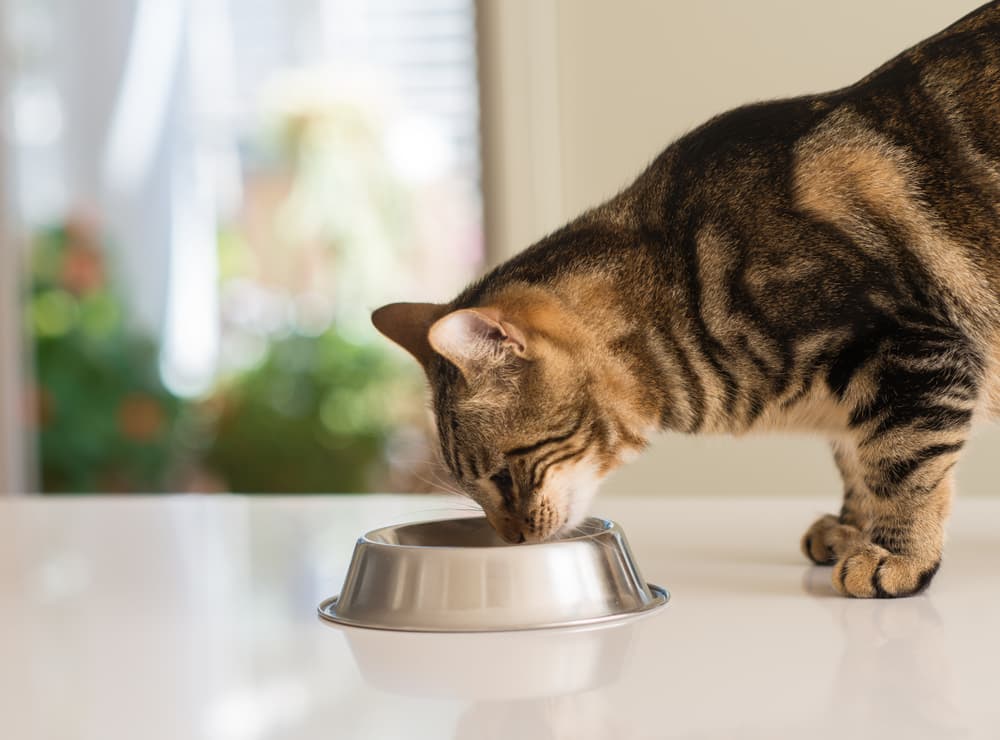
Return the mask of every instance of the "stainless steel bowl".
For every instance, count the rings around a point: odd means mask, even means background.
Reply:
[[[394,630],[444,632],[501,631],[558,627],[614,620],[645,612],[666,603],[669,595],[665,589],[644,582],[620,527],[612,521],[591,517],[566,536],[539,544],[507,545],[482,517],[432,521],[388,527],[368,532],[356,545],[340,596],[321,602],[319,612],[323,618],[347,625]]]

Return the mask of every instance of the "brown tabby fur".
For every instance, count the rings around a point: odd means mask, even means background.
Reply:
[[[835,588],[854,597],[901,597],[925,589],[939,566],[954,465],[975,417],[1000,414],[1000,2],[991,2],[932,38],[908,50],[853,86],[826,94],[747,106],[718,116],[671,146],[627,189],[492,271],[446,306],[394,303],[372,316],[377,326],[421,359],[431,383],[444,461],[502,534],[513,541],[545,539],[577,521],[585,510],[588,487],[642,446],[654,430],[743,433],[780,428],[819,432],[829,437],[846,488],[841,513],[817,520],[802,539],[803,552],[816,563],[832,565]]]

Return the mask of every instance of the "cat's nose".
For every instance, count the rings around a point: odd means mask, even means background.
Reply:
[[[505,542],[512,544],[531,543],[542,542],[556,533],[552,527],[539,527],[536,520],[530,516],[506,513],[488,517],[491,525]]]
[[[555,530],[548,526],[540,527],[535,519],[530,517],[525,517],[517,521],[520,531],[521,542],[534,543],[544,542],[555,534]]]
[[[526,521],[514,519],[502,528],[496,529],[500,535],[506,542],[511,544],[534,543],[542,542],[551,537],[556,532],[552,531],[539,531],[531,527]]]
[[[507,543],[514,544],[524,543],[526,540],[526,536],[524,531],[515,525],[508,523],[507,525],[497,529],[498,533]]]
[[[525,541],[524,529],[520,525],[519,521],[515,517],[511,517],[503,513],[491,513],[487,512],[487,518],[491,526],[504,541],[510,544],[517,544]]]

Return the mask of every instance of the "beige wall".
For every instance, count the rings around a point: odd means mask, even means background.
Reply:
[[[621,188],[670,141],[717,112],[751,101],[833,88],[852,82],[904,48],[948,25],[980,4],[977,0],[842,0],[836,4],[814,0],[701,0],[695,3],[642,0],[480,0],[480,19],[483,47],[488,229],[494,255],[505,256]],[[836,474],[823,440],[797,437],[695,438],[672,435],[661,438],[643,458],[613,476],[604,490],[675,495],[744,493],[762,495],[821,494],[830,501],[840,492]],[[958,472],[963,495],[996,494],[1000,467],[990,450],[1000,450],[1000,428],[980,430]]]

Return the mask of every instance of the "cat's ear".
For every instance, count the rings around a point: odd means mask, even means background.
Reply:
[[[394,303],[382,307],[373,312],[371,319],[374,326],[383,334],[409,352],[426,368],[434,353],[428,338],[429,330],[434,323],[446,313],[447,307],[441,304],[419,303]]]
[[[524,333],[515,325],[501,317],[498,310],[488,307],[482,308],[463,309],[449,313],[436,321],[429,331],[429,341],[434,350],[453,363],[468,380],[485,369],[507,362],[514,357],[527,358],[527,346]]]

